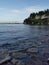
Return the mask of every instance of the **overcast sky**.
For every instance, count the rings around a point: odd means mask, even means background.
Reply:
[[[22,21],[30,15],[30,13],[35,12],[37,12],[41,10],[49,9],[49,0],[0,0],[0,22],[13,22],[17,21],[21,23],[22,22],[24,22]]]

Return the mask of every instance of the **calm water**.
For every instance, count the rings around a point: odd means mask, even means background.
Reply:
[[[10,47],[9,46],[8,47],[6,45],[3,45],[8,48],[9,47],[9,50],[10,50],[12,51],[16,49],[16,50],[22,50],[22,49],[31,48],[32,47],[32,48],[34,47],[37,48],[40,52],[42,51],[42,52],[49,52],[49,26],[31,26],[31,25],[24,25],[24,24],[0,24],[0,45],[8,43],[12,44]],[[14,43],[16,43],[16,45],[13,45]]]
[[[6,43],[10,43],[13,42],[11,43],[21,41],[22,43],[25,42],[26,39],[28,42],[31,42],[37,39],[38,38],[43,38],[43,36],[48,35],[49,35],[49,26],[34,26],[21,24],[0,24],[0,44]]]

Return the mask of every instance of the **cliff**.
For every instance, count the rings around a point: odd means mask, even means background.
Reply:
[[[31,13],[29,17],[28,18],[24,20],[24,24],[34,24],[32,25],[36,24],[40,24],[38,25],[45,24],[49,24],[49,9],[48,9],[44,11],[40,11],[37,13]]]

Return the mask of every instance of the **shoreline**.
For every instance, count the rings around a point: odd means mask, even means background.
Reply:
[[[42,52],[44,51],[41,52],[38,48],[35,47],[37,46],[33,46],[31,47],[26,49],[20,50],[16,51],[18,50],[15,50],[9,53],[9,55],[11,58],[11,60],[6,62],[2,64],[2,65],[6,64],[5,65],[9,64],[12,65],[10,64],[17,65],[21,65],[23,64],[26,65],[24,64],[28,65],[29,62],[29,65],[32,63],[32,65],[34,64],[37,65],[48,65],[49,61],[48,58],[49,60],[49,52],[47,51]],[[10,44],[6,44],[6,46],[10,46]],[[43,50],[44,49],[46,49],[47,45],[45,48],[43,46]],[[15,42],[15,44],[16,44],[16,43]],[[41,48],[42,48],[42,47],[41,46]]]
[[[4,63],[1,65],[7,64],[5,65],[9,64],[7,63],[15,65],[22,65],[22,64],[26,65],[24,64],[28,65],[29,62],[29,65],[32,63],[32,65],[34,64],[37,65],[48,65],[48,63],[49,53],[39,54],[35,52],[36,53],[32,52],[27,52],[27,53],[20,51],[22,52],[12,52],[10,55],[12,59],[11,60]],[[46,56],[47,56],[47,57],[46,58]]]

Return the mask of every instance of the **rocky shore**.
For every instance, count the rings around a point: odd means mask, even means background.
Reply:
[[[17,53],[15,52],[10,54],[11,58],[11,60],[7,61],[0,65],[48,65],[49,63],[49,59],[48,61],[49,57],[49,53],[45,53],[41,55],[41,54],[36,53],[38,52],[31,53],[33,52],[29,53],[31,52],[28,53],[18,52]]]
[[[41,37],[35,38],[35,40],[33,42],[30,41],[28,41],[28,39],[26,39],[27,41],[26,42],[25,41],[23,41],[23,44],[21,44],[22,42],[20,42],[20,44],[16,43],[15,44],[4,44],[4,45],[2,45],[2,48],[7,48],[8,49],[8,52],[11,58],[10,60],[7,61],[0,65],[49,65],[49,35],[44,35],[44,36],[42,36],[42,38]],[[33,43],[33,42],[35,42]],[[37,41],[37,42],[36,41]],[[20,44],[21,44],[21,45]]]

